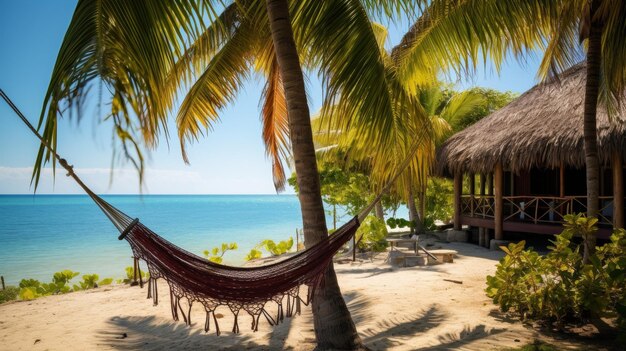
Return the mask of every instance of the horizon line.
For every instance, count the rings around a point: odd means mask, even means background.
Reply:
[[[257,193],[200,193],[196,194],[188,193],[162,193],[158,194],[126,193],[114,193],[108,194],[96,194],[99,196],[234,196],[232,195],[239,196],[293,196],[298,194],[289,194]],[[36,196],[40,195],[53,196],[89,196],[88,194],[80,193],[0,193],[0,196]]]

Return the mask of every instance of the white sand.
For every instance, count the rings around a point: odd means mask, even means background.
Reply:
[[[393,268],[383,262],[385,254],[378,255],[373,262],[369,261],[336,265],[341,288],[364,343],[373,350],[491,350],[518,346],[540,337],[535,331],[514,320],[505,318],[484,294],[485,276],[493,273],[501,254],[468,244],[448,244],[443,246],[460,252],[454,263],[423,267]],[[219,320],[223,333],[218,338],[213,329],[207,334],[203,332],[204,314],[200,309],[193,309],[193,326],[187,327],[181,322],[171,321],[168,287],[162,282],[159,288],[160,304],[154,308],[146,296],[146,291],[135,287],[118,286],[43,298],[29,302],[16,302],[0,305],[0,350],[128,350],[265,349],[311,350],[315,347],[310,309],[305,307],[301,316],[285,320],[283,324],[272,329],[263,318],[258,333],[250,330],[250,317],[244,316],[240,322],[241,334],[231,334],[232,318],[226,307],[219,311],[225,316]],[[573,343],[544,338],[540,339],[559,345],[563,349],[575,347]],[[462,280],[463,284],[448,282],[442,279]]]

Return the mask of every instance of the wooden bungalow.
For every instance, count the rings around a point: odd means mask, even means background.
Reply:
[[[460,230],[462,225],[478,227],[481,239],[487,246],[490,231],[497,240],[504,240],[506,232],[517,232],[555,234],[562,230],[563,217],[570,213],[586,212],[586,182],[583,134],[583,117],[585,82],[585,63],[572,67],[556,79],[534,87],[509,104],[448,139],[438,150],[437,159],[440,173],[454,178],[455,200],[454,228]],[[600,189],[599,237],[608,237],[613,227],[624,227],[624,166],[626,158],[626,107],[624,106],[609,119],[605,107],[599,106],[597,115],[598,151],[601,164]]]

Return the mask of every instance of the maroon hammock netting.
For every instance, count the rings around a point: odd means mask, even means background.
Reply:
[[[259,320],[262,314],[272,326],[286,318],[300,313],[301,302],[308,306],[312,298],[314,291],[322,282],[323,276],[334,255],[355,233],[362,221],[411,161],[411,156],[418,149],[420,137],[417,138],[412,150],[398,168],[398,172],[391,179],[375,199],[357,216],[320,242],[294,255],[276,263],[257,267],[235,267],[216,264],[176,246],[158,235],[142,224],[137,219],[133,219],[98,196],[82,182],[65,159],[61,158],[45,139],[38,132],[4,92],[0,88],[0,95],[51,153],[58,162],[99,207],[120,232],[119,240],[125,239],[130,244],[135,260],[135,267],[143,287],[138,260],[144,260],[147,264],[150,275],[148,283],[148,298],[152,298],[155,305],[158,304],[157,280],[162,278],[169,284],[172,315],[175,321],[181,316],[187,325],[191,324],[191,309],[194,303],[203,304],[206,313],[205,331],[209,331],[211,315],[214,319],[217,335],[221,334],[214,311],[219,306],[227,306],[235,317],[232,332],[239,332],[238,317],[240,312],[245,310],[252,318],[252,330],[258,330]],[[264,309],[268,302],[275,302],[279,308],[275,319]],[[304,300],[300,294],[300,289],[303,285],[309,288]],[[187,300],[186,313],[181,303],[183,299]],[[282,307],[286,302],[286,312]]]
[[[186,324],[191,324],[191,308],[194,303],[203,304],[206,313],[205,331],[209,331],[211,315],[213,316],[217,333],[221,334],[214,311],[219,306],[227,306],[235,317],[232,332],[239,333],[238,318],[241,311],[247,312],[252,318],[252,330],[258,330],[259,320],[262,314],[271,325],[281,322],[285,316],[290,317],[295,313],[300,314],[300,303],[308,305],[311,300],[315,288],[319,283],[335,252],[353,236],[359,225],[358,218],[356,217],[325,240],[280,262],[268,265],[248,268],[219,265],[181,249],[156,234],[148,228],[138,222],[130,229],[125,237],[133,251],[134,257],[144,260],[147,264],[150,275],[148,283],[148,298],[153,298],[154,304],[158,304],[157,279],[162,278],[167,282],[170,288],[171,307],[174,320],[179,320],[179,314]],[[278,307],[278,314],[273,318],[265,308],[267,303],[274,301]],[[303,284],[309,288],[305,298],[300,297],[300,288]],[[186,312],[181,304],[182,299],[188,300]],[[283,313],[283,302],[287,307]]]
[[[204,331],[209,331],[211,316],[214,321],[217,335],[221,334],[215,313],[215,309],[220,306],[227,306],[234,315],[233,333],[239,333],[238,318],[241,311],[247,312],[252,318],[252,330],[258,330],[259,320],[262,314],[272,326],[279,323],[285,318],[300,313],[301,303],[308,305],[312,298],[315,289],[321,282],[326,269],[337,251],[354,235],[360,224],[360,220],[371,210],[375,202],[324,240],[290,257],[272,264],[255,267],[236,267],[217,264],[174,245],[140,223],[138,219],[133,219],[91,191],[74,173],[72,167],[63,159],[59,157],[59,162],[100,208],[121,234],[117,239],[126,240],[130,244],[135,260],[145,260],[150,274],[148,284],[148,297],[153,299],[154,305],[158,304],[157,280],[163,278],[169,286],[172,316],[177,322],[180,316],[186,324],[191,325],[191,309],[194,303],[201,303],[206,311]],[[278,309],[275,319],[265,309],[267,302],[276,302]],[[309,287],[305,299],[299,294],[302,285]],[[186,312],[181,303],[183,299],[187,300]],[[282,306],[286,302],[286,311]]]

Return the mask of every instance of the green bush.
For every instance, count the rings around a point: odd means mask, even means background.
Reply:
[[[52,283],[43,283],[34,279],[22,279],[19,284],[19,288],[13,288],[16,292],[13,300],[17,295],[22,300],[32,300],[39,297],[57,294],[64,294],[69,292],[96,288],[99,286],[109,285],[113,282],[113,278],[108,278],[98,281],[99,277],[97,274],[91,274],[83,275],[83,281],[70,287],[70,281],[81,273],[68,270],[64,270],[59,272],[53,273]],[[126,267],[127,274],[133,274],[132,267]],[[0,302],[2,302],[2,295],[0,295]],[[13,293],[7,293],[9,297]],[[147,273],[142,275],[147,277]],[[0,291],[0,294],[4,292]]]
[[[118,280],[118,283],[130,284],[134,282],[134,275],[135,277],[134,267],[129,266],[125,268],[126,275],[126,279]],[[141,271],[141,276],[144,281],[149,279],[151,277],[150,276],[149,272],[143,271]],[[105,285],[107,284],[103,284],[101,285]]]
[[[233,242],[234,243],[222,243],[220,247],[215,247],[209,251],[208,249],[203,252],[204,255],[209,261],[220,264],[223,262],[223,257],[225,253],[232,250],[236,250],[238,247],[237,243]]]
[[[91,289],[96,288],[100,286],[110,285],[114,279],[110,278],[106,278],[99,281],[99,276],[96,274],[89,274],[87,275],[83,275],[83,281],[78,284],[80,285],[74,285],[73,288],[74,291]],[[145,275],[147,279],[147,274],[145,274]]]
[[[288,240],[284,240],[277,243],[270,239],[264,240],[255,247],[257,249],[262,248],[273,256],[278,256],[286,253],[292,249],[293,245],[293,239],[291,236]]]
[[[403,218],[388,218],[386,222],[388,226],[392,229],[399,228],[413,228],[415,227],[415,223],[410,221]]]
[[[363,222],[355,234],[357,243],[359,249],[366,250],[370,249],[376,252],[384,251],[387,246],[386,238],[388,233],[384,221],[370,214]]]
[[[259,250],[254,248],[245,256],[245,260],[248,261],[255,259],[261,258],[262,256],[262,252]]]
[[[19,294],[19,288],[12,286],[7,286],[5,290],[0,290],[0,303],[2,303],[10,301],[15,300]]]
[[[606,245],[597,248],[589,264],[583,264],[580,245],[573,244],[571,240],[574,235],[585,237],[596,230],[596,219],[589,219],[581,215],[568,215],[563,233],[556,236],[548,254],[541,256],[531,248],[524,251],[525,241],[501,247],[507,253],[500,261],[494,276],[487,276],[487,295],[504,311],[512,311],[518,314],[524,319],[532,319],[561,327],[567,321],[583,321],[591,317],[610,316],[618,316],[618,323],[626,328],[626,283],[625,279],[626,263],[626,233],[623,229],[615,231]]]
[[[427,189],[425,199],[425,218],[431,218],[434,225],[434,220],[437,219],[447,222],[451,220],[454,212],[453,201],[453,184],[451,180],[444,178],[430,177],[428,178]],[[427,225],[423,226],[428,229]],[[469,182],[463,182],[466,184]]]

